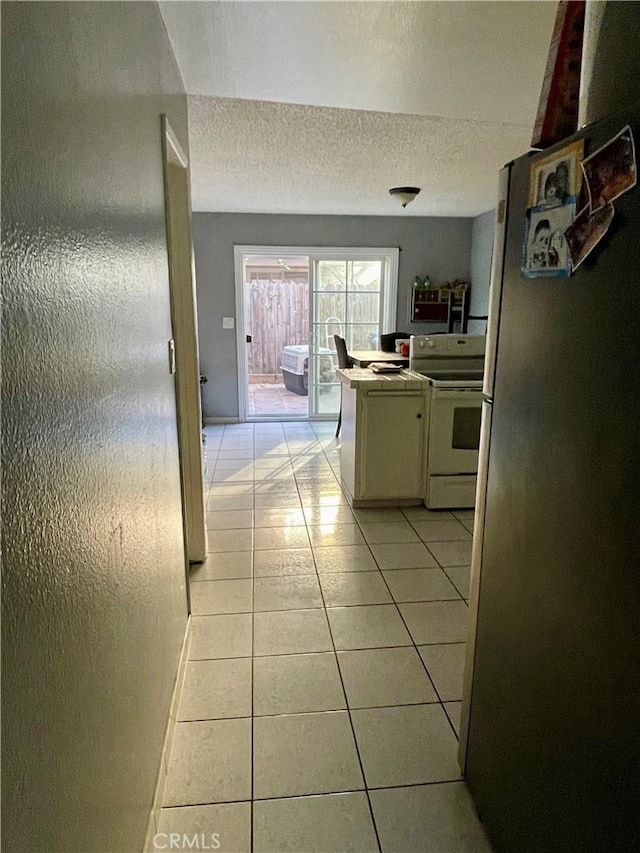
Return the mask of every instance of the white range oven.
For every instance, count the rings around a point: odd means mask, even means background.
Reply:
[[[485,336],[443,334],[437,335],[411,336],[410,344],[410,369],[423,375],[429,382],[429,399],[426,443],[427,453],[425,505],[430,508],[461,508],[474,507],[482,406],[482,385],[484,366]]]

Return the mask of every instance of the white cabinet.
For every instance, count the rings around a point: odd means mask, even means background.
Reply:
[[[428,418],[426,389],[419,383],[410,383],[416,387],[385,390],[364,387],[352,388],[343,383],[342,391],[343,426],[341,456],[343,484],[352,498],[355,506],[417,504],[421,503],[425,492],[425,467],[426,463],[425,428]]]
[[[373,392],[362,396],[362,434],[361,459],[358,497],[374,499],[395,498],[421,498],[424,494],[424,460],[423,443],[425,416],[425,395],[419,392],[385,391]]]

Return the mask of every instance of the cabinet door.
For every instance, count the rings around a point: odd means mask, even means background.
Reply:
[[[371,392],[364,397],[362,417],[364,429],[364,441],[361,448],[360,485],[360,497],[368,499],[403,498],[415,498],[424,496],[424,477],[425,459],[424,446],[425,398],[422,393],[390,391],[386,392]]]

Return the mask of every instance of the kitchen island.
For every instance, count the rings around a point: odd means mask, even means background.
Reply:
[[[428,422],[429,386],[423,375],[407,370],[391,374],[377,373],[370,369],[355,368],[336,371],[341,383],[342,406],[341,474],[343,487],[354,507],[397,506],[420,505],[424,499],[426,457],[425,426]]]
[[[378,350],[372,351],[349,351],[348,354],[354,365],[354,367],[367,368],[373,363],[387,363],[407,367],[409,366],[409,357],[394,353]]]

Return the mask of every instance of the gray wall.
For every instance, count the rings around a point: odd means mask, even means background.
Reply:
[[[587,4],[581,73],[579,126],[593,122],[607,115],[637,104],[639,99],[638,80],[640,76],[640,51],[638,47],[638,30],[640,26],[640,8],[637,2],[597,2],[593,0]]]
[[[4,308],[3,383],[4,523],[3,628],[3,849],[26,851],[132,851],[142,849],[186,619],[185,585],[174,390],[167,368],[167,339],[171,338],[159,115],[166,111],[183,145],[187,145],[186,98],[156,3],[121,3],[5,3],[2,9],[2,123]]]
[[[399,266],[397,329],[417,334],[444,328],[440,326],[408,323],[410,285],[416,274],[429,274],[433,282],[443,282],[457,278],[469,279],[472,219],[408,217],[324,216],[194,213],[194,242],[196,269],[201,370],[211,381],[204,387],[203,404],[205,417],[238,417],[236,332],[222,329],[222,316],[235,316],[234,245],[270,245],[348,247],[401,247]]]
[[[477,316],[488,315],[488,306],[492,252],[495,222],[495,210],[491,210],[473,219],[471,253],[471,280],[472,284],[470,306],[470,314]],[[486,324],[484,321],[469,321],[469,332],[484,332]]]

